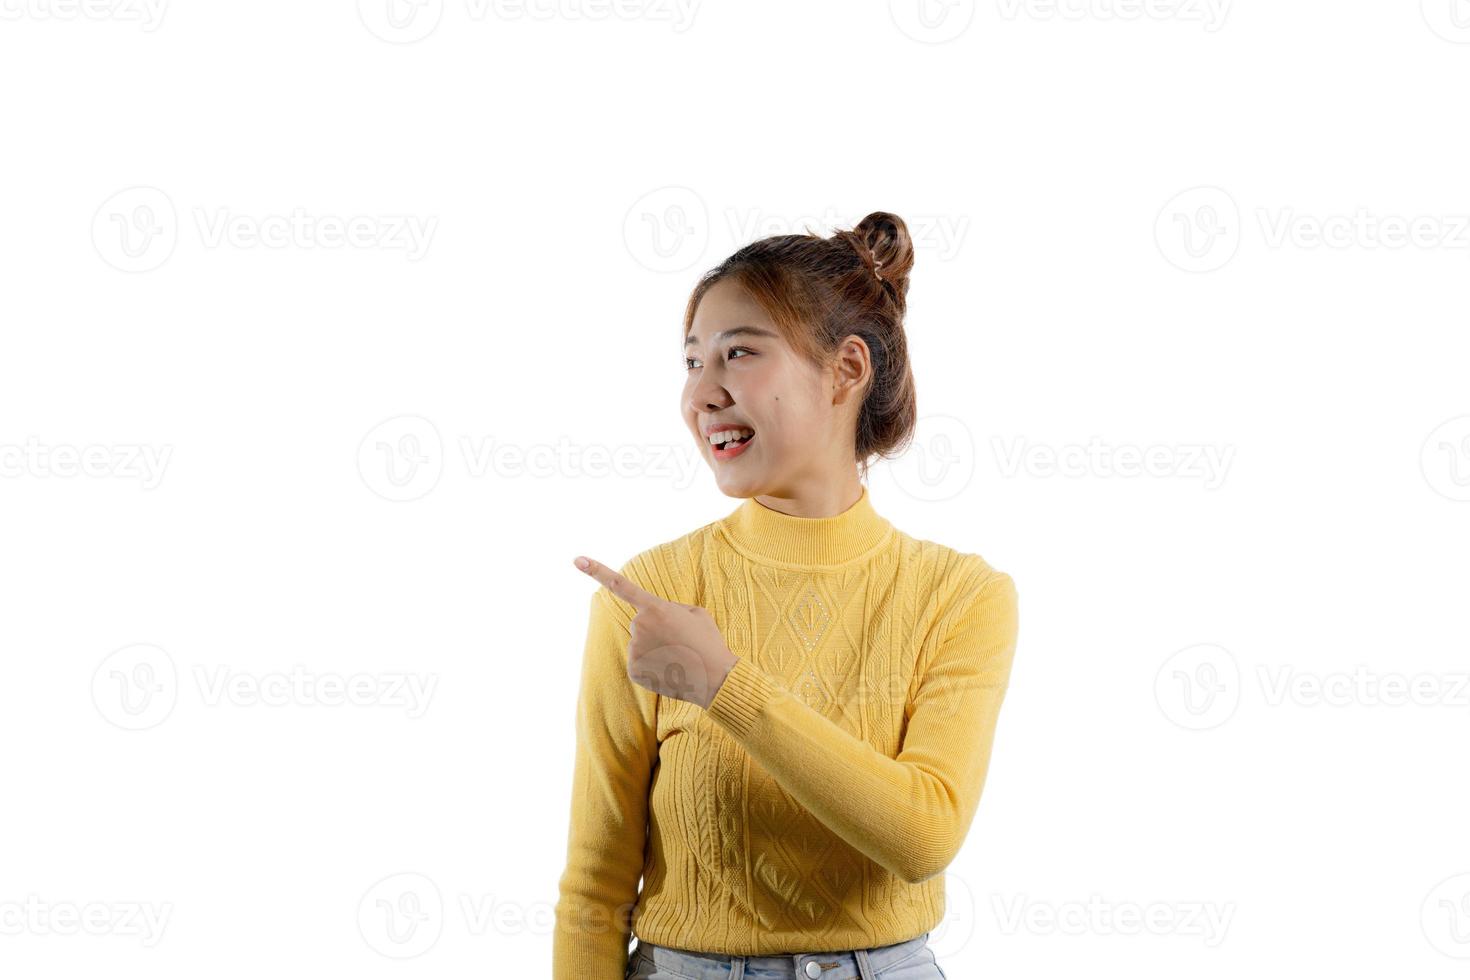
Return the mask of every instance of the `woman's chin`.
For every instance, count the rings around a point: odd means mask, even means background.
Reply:
[[[727,496],[746,498],[765,492],[761,489],[763,481],[745,474],[737,474],[730,472],[728,468],[719,463],[714,464],[714,474],[716,483],[721,492]]]

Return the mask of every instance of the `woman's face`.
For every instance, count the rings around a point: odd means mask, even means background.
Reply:
[[[866,346],[856,336],[849,338],[842,355],[830,368],[820,369],[803,359],[786,343],[766,313],[735,281],[724,278],[708,289],[698,305],[685,346],[687,377],[682,396],[682,414],[722,492],[731,497],[769,496],[789,499],[799,497],[804,486],[828,486],[855,478],[855,425],[868,364]],[[710,428],[729,423],[755,432],[746,445],[718,448],[709,441]]]

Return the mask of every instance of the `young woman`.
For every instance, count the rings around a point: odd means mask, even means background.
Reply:
[[[909,536],[877,513],[862,480],[873,457],[891,458],[912,439],[916,400],[903,326],[913,247],[902,219],[881,211],[832,236],[781,235],[745,246],[698,281],[682,324],[687,373],[680,410],[722,492],[743,502],[726,517],[637,555],[617,570],[579,556],[575,564],[596,581],[581,677],[567,862],[559,886],[553,956],[556,980],[823,978],[827,980],[916,980],[945,977],[926,941],[944,913],[944,871],[967,836],[981,793],[1017,636],[1017,594],[1012,579],[977,555]]]

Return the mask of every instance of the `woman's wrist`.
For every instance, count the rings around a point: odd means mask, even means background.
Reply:
[[[708,690],[708,698],[702,706],[707,711],[719,691],[729,673],[733,669],[739,658],[727,649],[723,661],[712,674],[711,683]]]

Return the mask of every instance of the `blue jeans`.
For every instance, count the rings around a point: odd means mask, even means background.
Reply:
[[[708,954],[662,946],[639,939],[630,954],[625,980],[817,980],[948,980],[927,943],[927,932],[910,940],[890,945],[838,952],[760,956]]]

